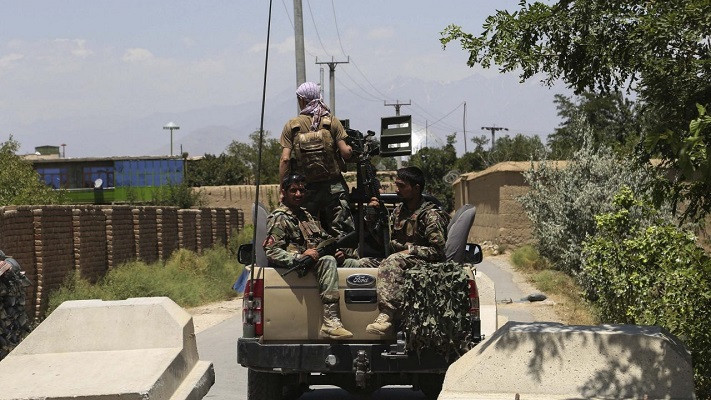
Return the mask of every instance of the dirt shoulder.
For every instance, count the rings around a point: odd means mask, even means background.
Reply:
[[[228,319],[241,313],[242,309],[242,298],[241,297],[228,300],[209,304],[185,309],[192,315],[195,333],[199,333]]]

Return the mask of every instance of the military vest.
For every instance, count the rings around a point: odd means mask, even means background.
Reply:
[[[331,118],[327,116],[321,119],[319,130],[315,131],[302,132],[298,119],[292,124],[293,140],[293,146],[295,165],[294,171],[304,175],[307,183],[327,181],[336,178],[340,177],[340,169],[337,159],[335,144],[330,131],[331,123]]]
[[[302,210],[305,215],[302,221],[299,217],[286,208],[282,209],[281,207],[275,211],[275,215],[282,214],[286,217],[290,226],[284,231],[289,232],[289,242],[286,249],[288,252],[299,253],[303,253],[306,249],[316,248],[319,243],[324,240],[324,234],[318,222],[306,211]],[[297,230],[301,235],[296,234]]]
[[[433,203],[425,200],[421,207],[406,218],[402,219],[399,217],[403,210],[404,204],[400,204],[393,212],[393,223],[391,235],[391,239],[399,243],[411,243],[415,245],[420,245],[425,246],[429,245],[427,239],[424,235],[425,231],[425,223],[423,219],[427,212],[432,209],[439,211],[437,206]]]

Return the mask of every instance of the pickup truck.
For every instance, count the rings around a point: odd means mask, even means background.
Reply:
[[[438,397],[447,367],[455,360],[425,348],[414,352],[406,349],[406,332],[400,329],[388,336],[379,336],[367,333],[364,328],[378,316],[376,288],[377,268],[339,268],[340,306],[342,323],[355,335],[350,339],[336,341],[319,338],[322,305],[319,298],[316,279],[312,273],[300,278],[297,274],[280,275],[285,270],[268,267],[263,250],[259,245],[252,254],[251,243],[240,247],[238,258],[245,265],[251,265],[253,276],[246,289],[243,306],[243,336],[237,340],[237,362],[248,369],[248,400],[275,399],[296,399],[312,385],[334,385],[354,393],[367,394],[385,385],[410,385],[432,399]],[[461,263],[469,278],[468,295],[471,304],[469,314],[471,329],[469,349],[482,340],[478,290],[472,265],[482,261],[481,246],[465,243],[475,215],[475,207],[467,205],[456,212],[448,228],[447,251],[448,259]],[[255,227],[257,231],[257,243],[261,243],[265,235],[266,210],[259,205]]]

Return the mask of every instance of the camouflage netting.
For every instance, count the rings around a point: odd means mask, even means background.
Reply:
[[[13,266],[0,276],[0,361],[18,344],[31,329],[31,321],[28,317],[25,310],[25,288],[30,285],[29,281],[21,270],[19,265],[15,260],[5,256],[0,251],[0,260],[4,259]]]
[[[446,355],[461,354],[470,338],[471,324],[469,316],[470,303],[469,296],[468,278],[461,264],[453,262],[445,262],[426,265],[409,269],[406,273],[405,285],[405,301],[403,309],[403,322],[408,333],[408,348],[416,350],[430,349]]]

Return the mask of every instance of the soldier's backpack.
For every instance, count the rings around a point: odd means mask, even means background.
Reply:
[[[300,125],[296,125],[291,129],[294,133],[293,141],[294,159],[296,163],[295,171],[305,175],[307,183],[326,181],[340,176],[340,168],[337,160],[337,156],[334,141],[330,131],[331,119],[328,117],[323,117],[318,131],[301,132]]]

